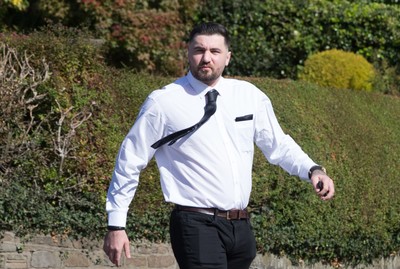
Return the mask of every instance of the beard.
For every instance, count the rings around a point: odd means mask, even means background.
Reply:
[[[207,70],[202,70],[201,66],[190,66],[190,70],[193,76],[198,80],[208,85],[210,85],[218,79],[222,74],[223,70],[217,69],[216,70],[211,67]]]

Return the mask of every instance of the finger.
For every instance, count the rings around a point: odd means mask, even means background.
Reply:
[[[330,200],[333,196],[329,191],[328,193],[322,196],[320,196],[320,199],[326,201],[326,200]]]
[[[120,265],[120,259],[122,252],[119,252],[118,250],[110,248],[111,247],[104,247],[104,250],[110,261],[114,264],[118,266]]]
[[[323,190],[324,186],[323,182],[322,181],[318,181],[315,188],[316,188],[317,192],[321,192]]]
[[[126,242],[124,245],[125,255],[127,258],[131,258],[130,251],[130,246],[129,242]]]
[[[329,189],[329,196],[328,194],[327,199],[329,199],[333,198],[334,194],[335,194],[335,190],[333,184],[332,184]]]
[[[322,180],[319,180],[315,186],[315,190],[318,196],[322,197],[327,196],[327,195],[329,191],[327,187],[326,189],[326,184],[325,186]]]
[[[334,195],[335,191],[333,186],[329,186],[329,187],[326,193],[322,196],[321,195],[321,199],[326,200],[332,199]]]
[[[103,250],[107,256],[110,260],[111,261],[113,262],[113,257],[112,253],[109,248],[108,246],[104,245],[103,248]]]
[[[122,252],[116,251],[114,251],[113,256],[113,263],[118,266],[122,265],[121,264],[121,256]]]
[[[103,246],[103,250],[108,257],[111,262],[117,265],[118,261],[116,251],[110,248],[111,247],[107,244],[104,244]]]

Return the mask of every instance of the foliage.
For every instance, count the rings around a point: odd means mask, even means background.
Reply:
[[[378,71],[373,82],[373,86],[374,90],[387,94],[396,96],[400,96],[400,63],[394,66],[390,66],[384,59],[379,61],[374,61],[375,69]]]
[[[312,54],[331,49],[338,49],[355,53],[363,56],[376,67],[386,82],[395,80],[399,74],[398,70],[400,42],[400,6],[396,0],[365,0],[361,1],[345,0],[330,1],[326,0],[277,1],[203,0],[138,0],[134,1],[94,0],[50,1],[30,0],[28,9],[21,11],[5,9],[0,10],[0,20],[4,22],[4,29],[16,29],[20,32],[31,31],[50,22],[61,23],[68,26],[87,26],[96,37],[106,42],[109,62],[119,66],[128,66],[140,71],[178,76],[184,73],[186,69],[184,42],[190,27],[202,21],[214,21],[222,23],[228,27],[233,37],[232,48],[234,56],[225,74],[245,76],[267,76],[277,78],[297,78],[298,70],[302,68],[304,61]],[[380,83],[376,90],[383,92],[398,92],[400,87],[395,82],[389,85]],[[386,65],[390,70],[383,69]]]
[[[151,73],[155,72],[166,74],[181,75],[185,68],[183,37],[186,29],[178,9],[186,5],[180,4],[176,7],[168,1],[162,1],[153,7],[145,1],[87,1],[81,0],[82,8],[95,19],[94,25],[100,36],[106,40],[109,44],[113,61],[117,64],[127,65],[135,68],[138,70],[144,70]]]
[[[0,199],[0,211],[2,215],[0,222],[0,231],[14,231],[18,236],[27,237],[37,234],[46,234],[66,236],[77,238],[87,237],[88,238],[99,238],[98,232],[103,230],[106,219],[104,212],[104,199],[96,193],[86,192],[82,192],[78,190],[65,189],[56,195],[48,192],[39,186],[32,184],[32,179],[27,175],[23,178],[20,170],[19,173],[9,175],[10,181],[0,181],[0,185],[2,189],[2,196]]]
[[[322,203],[315,198],[309,186],[300,182],[295,178],[285,175],[278,167],[267,167],[261,153],[256,157],[254,167],[254,185],[251,206],[255,211],[253,221],[260,250],[290,257],[294,263],[303,261],[310,263],[321,261],[334,265],[338,263],[351,265],[369,263],[378,256],[388,257],[399,252],[398,229],[400,218],[397,209],[400,202],[393,188],[387,187],[398,182],[399,162],[395,161],[399,158],[400,148],[399,140],[400,130],[396,125],[399,119],[399,99],[365,92],[346,91],[323,88],[303,82],[299,83],[259,79],[253,81],[269,95],[274,105],[278,117],[284,128],[302,147],[316,161],[324,164],[335,181],[337,193],[335,199],[327,203]],[[381,184],[383,177],[386,184]]]
[[[132,74],[122,70],[118,72],[105,66],[103,50],[83,32],[59,26],[55,26],[25,36],[8,33],[1,34],[2,53],[0,59],[2,70],[1,98],[0,151],[0,180],[1,188],[6,190],[0,202],[0,215],[5,216],[0,223],[1,229],[13,229],[20,235],[42,231],[74,236],[101,236],[97,225],[105,226],[104,193],[107,188],[114,159],[123,136],[128,131],[139,108],[132,109],[131,104],[139,98],[144,98],[145,92],[140,88],[153,85],[147,80],[132,80]],[[82,230],[87,220],[78,220],[86,214],[93,214],[93,225],[91,229]],[[161,199],[159,195],[142,201],[143,207],[138,207],[138,214],[142,214],[147,204]],[[147,193],[153,193],[154,184],[148,184]],[[23,209],[17,214],[10,213],[17,208]],[[28,196],[32,198],[30,203],[24,203]],[[150,169],[144,175],[148,177],[152,174]],[[66,215],[68,210],[72,210],[70,216]],[[114,106],[117,102],[122,106]],[[146,183],[142,189],[146,190]],[[154,207],[161,208],[154,203]]]
[[[2,52],[0,56],[1,70],[1,82],[0,92],[2,96],[0,104],[0,147],[1,151],[0,160],[0,183],[2,190],[1,212],[2,218],[0,224],[1,230],[12,229],[19,234],[25,234],[29,232],[54,232],[65,233],[71,230],[68,222],[62,222],[67,217],[81,225],[89,219],[79,220],[74,219],[76,214],[82,216],[87,204],[83,202],[84,197],[77,200],[75,196],[78,189],[74,184],[73,173],[63,171],[64,158],[71,157],[71,150],[77,147],[73,140],[74,134],[79,125],[88,118],[80,118],[80,113],[74,114],[71,107],[68,112],[57,111],[51,111],[47,105],[51,97],[43,88],[50,76],[49,67],[45,60],[41,59],[42,66],[36,66],[29,60],[33,57],[26,52],[23,54],[1,42]],[[79,202],[79,207],[82,211],[68,215],[69,207],[75,205]],[[64,125],[64,120],[71,123],[69,131]],[[50,223],[47,219],[50,213],[54,219]],[[73,118],[67,119],[71,113]],[[59,105],[57,99],[53,100]],[[89,193],[82,196],[90,196]],[[64,204],[68,204],[67,209]]]
[[[55,34],[69,32],[64,28],[64,32],[58,31],[37,32],[27,36],[4,33],[1,37],[3,52],[1,56],[2,70],[1,100],[0,149],[0,181],[3,188],[9,188],[11,184],[16,184],[15,188],[33,190],[31,194],[21,193],[21,196],[39,193],[45,203],[55,207],[70,196],[80,193],[104,191],[103,181],[108,179],[102,169],[107,169],[104,155],[96,155],[95,149],[104,147],[93,138],[101,131],[95,128],[98,120],[107,110],[101,111],[100,107],[109,94],[103,91],[106,81],[111,82],[112,73],[106,79],[98,62],[101,50],[75,33],[60,38]],[[14,219],[2,219],[1,226],[9,227]],[[21,214],[34,211],[34,208],[27,208]],[[48,223],[57,223],[57,219]],[[26,207],[35,206],[27,203]],[[47,214],[41,218],[49,218]],[[9,202],[3,202],[4,207]],[[84,210],[84,204],[79,209]],[[34,227],[20,223],[25,226]]]
[[[222,23],[228,27],[233,36],[232,49],[234,56],[228,70],[228,74],[251,76],[268,76],[278,78],[296,78],[298,66],[302,66],[309,55],[320,51],[334,48],[352,52],[362,55],[369,61],[376,58],[386,59],[389,65],[394,67],[399,61],[400,31],[400,7],[396,5],[388,5],[381,3],[371,3],[371,1],[358,1],[350,2],[346,0],[331,1],[323,0],[279,1],[242,1],[238,0],[228,1],[223,0],[211,1],[205,0],[199,11],[196,22],[213,20]]]
[[[340,89],[350,89],[371,91],[375,73],[374,68],[365,58],[359,55],[349,52],[333,49],[311,55],[304,63],[304,67],[299,74],[299,79],[315,83],[324,87],[332,87]]]
[[[90,25],[91,19],[86,16],[84,12],[80,8],[78,1],[58,0],[48,0],[44,1],[40,0],[23,0],[24,4],[24,8],[20,9],[10,8],[3,10],[3,15],[0,14],[1,23],[5,30],[14,30],[25,33],[30,32],[51,23],[60,23],[66,26],[85,26]]]
[[[106,65],[102,48],[87,39],[87,35],[61,28],[66,35],[56,36],[63,31],[46,30],[47,34],[36,32],[28,36],[3,34],[0,40],[9,51],[15,51],[13,63],[25,63],[34,69],[21,79],[21,69],[16,69],[16,79],[10,79],[6,87],[0,87],[2,96],[14,97],[6,91],[18,93],[17,89],[33,89],[44,97],[36,102],[31,117],[27,102],[15,103],[15,109],[4,102],[0,102],[2,111],[13,109],[2,128],[0,148],[0,187],[2,191],[0,198],[0,230],[13,230],[19,235],[50,233],[66,236],[103,238],[105,232],[106,216],[104,209],[106,191],[119,145],[131,126],[142,103],[150,92],[170,82],[173,78],[154,76],[125,69],[114,70]],[[324,203],[316,197],[310,185],[286,174],[278,167],[269,165],[258,150],[254,162],[254,183],[250,206],[258,250],[288,257],[295,263],[303,261],[312,264],[320,261],[334,265],[371,263],[373,260],[399,253],[400,249],[400,199],[396,190],[400,160],[399,98],[377,93],[328,89],[304,82],[263,78],[246,78],[268,94],[274,105],[276,114],[283,127],[315,161],[324,164],[335,181],[337,193],[334,200]],[[130,210],[127,224],[129,236],[135,240],[168,241],[168,218],[171,205],[164,203],[155,162],[153,160],[142,173],[138,191]],[[34,87],[32,74],[44,74],[47,66],[50,77]],[[65,158],[60,153],[60,145],[68,145]],[[24,101],[36,95],[31,90]],[[32,117],[35,128],[29,128]],[[16,149],[8,155],[10,148]]]
[[[38,95],[45,97],[30,110],[29,103],[22,103],[11,108],[23,114],[19,118],[9,117],[13,123],[8,125],[11,133],[16,133],[16,125],[27,135],[25,143],[17,136],[3,145],[17,145],[21,143],[29,150],[30,154],[39,155],[34,158],[12,159],[4,165],[11,170],[17,166],[26,166],[26,170],[31,172],[31,177],[37,179],[48,191],[57,193],[60,188],[103,188],[95,182],[103,179],[96,169],[87,169],[91,166],[97,167],[103,161],[90,151],[99,147],[91,136],[98,134],[94,123],[88,121],[91,116],[95,120],[107,111],[101,111],[100,106],[108,97],[109,93],[104,91],[106,81],[113,82],[107,76],[111,77],[113,73],[103,73],[100,56],[101,48],[93,45],[84,33],[62,27],[57,27],[33,33],[28,36],[6,34],[2,35],[2,41],[21,53],[26,53],[28,47],[31,54],[26,60],[25,65],[35,68],[45,61],[51,73],[50,79],[44,84],[38,86]],[[19,74],[22,84],[29,75],[36,77],[34,73],[25,75]],[[24,97],[28,100],[32,94]],[[32,127],[27,119],[34,123]],[[11,95],[16,96],[15,89]],[[24,92],[24,88],[20,89]]]
[[[45,1],[31,0],[29,9],[22,12],[16,12],[4,10],[4,15],[0,17],[9,28],[21,31],[30,31],[51,23],[60,23],[67,26],[88,26],[97,37],[107,42],[110,60],[117,66],[130,66],[142,71],[155,72],[164,74],[181,75],[186,69],[185,53],[183,49],[185,46],[183,41],[193,16],[194,11],[198,4],[196,0],[178,0],[148,1],[144,0],[132,1],[119,1],[109,0],[105,1],[91,0],[58,1],[54,0]]]
[[[24,10],[29,6],[29,2],[26,0],[2,0],[6,5],[10,5],[9,6],[18,10]]]
[[[39,91],[38,87],[49,79],[49,68],[47,63],[43,62],[41,67],[36,69],[30,66],[29,55],[25,54],[21,56],[13,49],[9,47],[5,44],[1,43],[0,48],[1,52],[0,57],[0,63],[1,69],[0,78],[1,84],[0,89],[0,93],[2,97],[0,103],[0,130],[1,160],[0,165],[6,174],[8,171],[8,167],[16,160],[29,153],[36,146],[34,141],[30,141],[30,137],[34,138],[38,136],[40,132],[43,116],[36,112],[37,108],[46,96],[46,94]]]

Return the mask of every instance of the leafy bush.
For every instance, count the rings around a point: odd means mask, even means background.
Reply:
[[[139,108],[139,103],[134,109],[131,104],[144,99],[146,92],[141,88],[158,86],[157,82],[140,75],[135,76],[123,70],[118,71],[105,66],[105,59],[102,48],[92,42],[84,32],[56,25],[28,35],[19,35],[11,33],[3,33],[0,37],[3,50],[0,59],[2,68],[0,92],[3,97],[0,102],[1,107],[0,136],[0,188],[4,190],[0,202],[0,215],[4,216],[0,221],[0,230],[14,230],[19,236],[37,232],[58,233],[67,236],[86,236],[103,237],[100,227],[106,225],[104,208],[105,196],[118,147],[129,128]],[[143,175],[154,178],[154,183],[142,184],[142,189],[151,195],[143,197],[142,206],[137,207],[137,214],[143,214],[143,219],[138,221],[143,225],[157,225],[144,214],[145,208],[159,208],[163,205],[161,192],[154,193],[154,186],[157,182],[157,172],[149,168]],[[16,208],[22,209],[17,214],[13,213]]]
[[[390,66],[384,59],[379,61],[374,61],[375,69],[378,70],[374,80],[373,85],[374,90],[387,94],[396,96],[400,96],[400,63],[394,66]]]
[[[393,66],[400,61],[398,52],[400,43],[400,7],[396,5],[390,5],[368,1],[353,1],[341,0],[337,1],[319,0],[287,1],[247,1],[235,0],[231,1],[219,0],[211,0],[200,6],[196,22],[203,21],[217,21],[227,26],[233,35],[232,46],[233,58],[227,72],[232,75],[257,76],[268,76],[278,78],[296,78],[298,69],[311,54],[329,49],[338,49],[353,52],[362,55],[371,62],[375,58],[387,59],[389,66]]]
[[[400,200],[394,189],[386,187],[397,183],[400,164],[397,160],[400,156],[399,129],[396,124],[400,110],[398,98],[360,91],[347,91],[323,88],[307,83],[258,79],[253,81],[268,94],[272,100],[277,115],[284,128],[302,147],[316,161],[324,164],[334,180],[337,192],[335,199],[327,203],[322,203],[315,198],[309,186],[286,174],[277,167],[269,167],[261,154],[255,158],[254,169],[254,185],[251,205],[254,213],[253,221],[260,249],[265,251],[289,256],[293,262],[303,261],[310,263],[320,261],[328,263],[338,262],[350,265],[369,263],[378,257],[388,257],[400,251],[398,228],[400,223],[400,215],[397,209],[400,205]],[[387,183],[382,184],[383,177]]]
[[[359,55],[349,52],[333,49],[311,55],[304,63],[304,67],[299,74],[299,79],[315,83],[324,87],[332,87],[342,89],[350,89],[371,91],[375,73],[374,68],[365,58]]]
[[[268,164],[260,152],[255,153],[253,191],[250,206],[259,251],[288,256],[293,262],[361,264],[399,253],[400,249],[400,198],[397,191],[400,151],[398,120],[400,107],[398,98],[360,91],[346,91],[323,88],[303,81],[275,80],[265,78],[249,79],[267,93],[274,105],[277,116],[283,127],[315,161],[324,164],[335,181],[337,193],[334,200],[324,203],[316,197],[310,185],[286,174],[282,169]],[[106,192],[119,145],[131,126],[143,101],[151,91],[171,82],[174,78],[153,76],[124,69],[116,70],[105,65],[103,51],[77,33],[65,30],[68,35],[57,40],[57,31],[50,31],[48,35],[39,32],[28,36],[2,35],[0,40],[16,52],[19,60],[28,58],[30,65],[38,72],[44,68],[43,57],[52,76],[34,89],[45,96],[32,111],[36,127],[27,132],[26,140],[21,140],[21,126],[24,131],[31,121],[29,110],[22,106],[15,110],[27,112],[24,117],[17,113],[9,114],[8,134],[2,134],[2,139],[10,137],[0,143],[0,217],[0,230],[13,230],[19,235],[42,233],[53,233],[76,237],[87,236],[100,238],[104,236],[106,221],[104,206]],[[171,205],[164,203],[159,182],[159,175],[153,160],[142,173],[138,190],[130,211],[127,224],[129,237],[136,240],[168,241],[168,218]],[[57,138],[69,143],[69,152],[60,170],[62,159],[58,151]],[[6,149],[23,141],[22,151],[15,151],[12,158],[4,158]],[[80,126],[74,125],[75,120],[82,120],[79,113],[92,113]],[[1,91],[16,89],[9,85]],[[7,104],[0,102],[3,109]],[[18,84],[24,87],[31,84]]]
[[[30,3],[26,0],[3,0],[3,2],[7,5],[11,6],[11,7],[19,10],[23,10],[27,8],[29,4]]]
[[[103,78],[108,75],[112,78],[112,73],[101,73],[105,71],[102,66],[101,47],[94,46],[83,32],[59,26],[42,30],[27,36],[4,33],[0,40],[21,54],[27,54],[25,65],[35,68],[45,61],[51,74],[45,84],[39,85],[37,90],[38,94],[45,96],[40,104],[33,107],[32,120],[36,125],[31,128],[27,123],[27,117],[31,117],[27,112],[18,120],[29,132],[26,139],[41,138],[34,144],[29,141],[29,145],[36,145],[40,150],[29,150],[33,154],[41,154],[42,158],[37,157],[21,164],[33,166],[25,169],[32,172],[32,178],[40,178],[41,182],[46,181],[46,188],[51,189],[56,192],[60,188],[76,186],[83,188],[90,186],[86,184],[86,179],[76,175],[76,171],[80,166],[81,172],[85,171],[92,160],[94,166],[97,161],[89,149],[96,147],[95,140],[88,135],[95,135],[94,126],[88,125],[90,117],[98,118],[103,112],[98,109],[110,93],[103,91],[107,81],[112,83],[112,80]],[[21,109],[24,104],[13,108],[19,111],[29,111],[29,102]],[[35,161],[43,160],[43,164],[35,166]],[[33,73],[29,73],[25,77],[38,77]],[[93,174],[89,181],[96,180],[97,176]],[[21,77],[22,81],[26,80],[21,73],[17,74]],[[17,121],[17,117],[10,117],[11,120]],[[9,163],[10,168],[17,165]],[[19,126],[15,123],[9,126]],[[80,160],[78,166],[75,160]],[[12,133],[17,131],[13,128]],[[12,94],[16,96],[15,90]],[[24,97],[29,99],[30,95]]]
[[[0,144],[1,154],[0,167],[5,175],[12,174],[12,167],[15,162],[36,151],[39,142],[41,144],[41,126],[44,121],[45,114],[38,113],[37,107],[41,105],[47,94],[40,92],[39,86],[44,83],[49,79],[49,67],[46,62],[42,62],[41,66],[37,68],[31,66],[29,60],[29,55],[25,54],[21,55],[15,50],[4,43],[0,43],[0,64],[1,68],[0,77],[0,94],[2,97],[0,101]]]
[[[45,90],[44,86],[50,78],[49,65],[42,58],[42,65],[34,67],[28,52],[21,53],[1,42],[0,62],[2,71],[0,75],[1,84],[0,91],[2,98],[0,102],[0,161],[0,183],[2,191],[2,198],[0,204],[0,209],[2,217],[0,224],[1,230],[13,230],[18,234],[24,235],[34,232],[45,232],[68,233],[71,229],[70,222],[64,218],[69,218],[76,224],[74,228],[80,227],[82,232],[87,232],[86,236],[93,235],[82,227],[89,218],[75,220],[77,215],[84,216],[85,208],[90,207],[85,199],[91,194],[84,192],[78,200],[76,194],[82,192],[76,187],[77,181],[71,176],[77,172],[63,172],[64,158],[71,157],[71,152],[76,146],[73,142],[74,133],[85,118],[76,119],[80,115],[72,112],[72,107],[63,112],[60,106],[58,113],[51,111],[48,106],[51,99],[50,94]],[[69,214],[70,207],[77,207],[82,210]],[[71,122],[70,129],[65,128],[64,121]]]
[[[183,38],[186,33],[186,27],[178,10],[186,4],[178,4],[178,6],[171,4],[167,5],[170,1],[161,1],[154,8],[145,1],[138,2],[94,1],[82,1],[82,8],[95,19],[94,25],[100,36],[107,41],[111,49],[111,55],[112,61],[118,65],[126,65],[134,68],[137,70],[143,70],[151,73],[156,72],[164,74],[180,75],[183,73],[186,66]]]
[[[56,29],[47,29],[42,32],[35,32],[28,36],[4,33],[0,37],[3,53],[0,57],[4,72],[0,89],[1,95],[5,98],[1,98],[0,149],[0,176],[2,187],[7,188],[14,182],[21,188],[26,188],[46,198],[43,202],[55,206],[65,200],[69,192],[77,194],[88,192],[102,192],[106,188],[104,181],[109,181],[106,172],[112,168],[112,163],[107,162],[113,152],[107,152],[105,144],[109,141],[97,138],[103,129],[99,126],[102,118],[113,119],[108,115],[109,111],[105,105],[112,91],[105,91],[105,87],[112,87],[113,69],[104,69],[104,58],[101,54],[101,47],[95,46],[81,33],[61,27]],[[8,227],[11,220],[7,220],[2,225]],[[49,214],[41,218],[53,218]],[[63,37],[56,36],[63,33]],[[30,207],[28,211],[35,211]]]
[[[0,211],[2,215],[0,222],[0,231],[14,231],[18,236],[25,237],[33,236],[39,234],[46,234],[68,236],[78,239],[83,237],[92,238],[100,238],[100,231],[104,230],[106,219],[104,212],[104,198],[97,193],[83,192],[78,190],[66,189],[56,195],[43,189],[39,186],[32,184],[32,178],[17,171],[18,173],[9,175],[10,182],[1,181],[2,195],[0,199]]]
[[[381,61],[386,61],[389,68],[395,68],[400,59],[399,53],[400,45],[400,5],[394,0],[381,1],[325,0],[280,1],[202,0],[171,1],[167,0],[158,1],[146,0],[135,1],[89,0],[62,1],[50,0],[48,1],[31,1],[29,9],[22,11],[0,9],[0,17],[4,28],[15,29],[25,32],[47,24],[49,20],[69,26],[87,26],[96,37],[105,41],[109,50],[109,60],[118,66],[130,66],[139,71],[177,76],[185,72],[186,66],[184,43],[187,33],[193,25],[203,21],[214,21],[222,23],[228,27],[233,36],[232,49],[235,54],[225,74],[245,76],[266,76],[278,78],[297,78],[298,69],[311,54],[330,49],[349,51],[362,55],[370,62],[382,67]],[[386,69],[379,72],[387,75]],[[393,84],[397,93],[400,89]]]

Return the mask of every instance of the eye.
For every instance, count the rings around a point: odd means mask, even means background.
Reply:
[[[205,50],[203,48],[197,47],[199,48],[194,48],[193,52],[195,53],[193,54],[200,54],[204,53]]]
[[[210,50],[212,54],[220,54],[221,52],[221,50],[217,49],[212,49]]]

